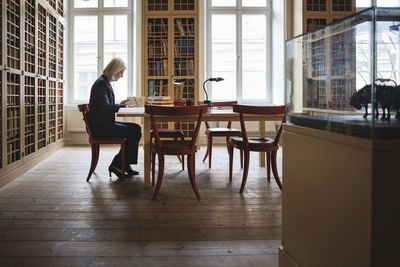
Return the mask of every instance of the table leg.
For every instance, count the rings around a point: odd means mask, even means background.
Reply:
[[[148,117],[144,117],[143,134],[143,140],[144,160],[144,184],[145,188],[149,188],[151,187],[150,182],[150,142],[150,118]]]
[[[265,137],[265,121],[259,121],[259,137]],[[259,155],[259,166],[261,167],[265,167],[265,152],[260,152]]]

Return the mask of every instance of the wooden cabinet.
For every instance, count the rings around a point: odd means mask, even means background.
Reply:
[[[198,100],[198,19],[198,0],[145,0],[143,4],[143,44],[144,50],[142,63],[143,69],[143,77],[142,94],[148,101],[154,96],[167,96],[176,101],[184,101],[191,100],[196,104]],[[182,123],[182,128],[189,137],[190,131],[194,129],[193,123]],[[180,84],[173,83],[177,79],[181,80]]]
[[[400,196],[398,190],[400,183],[398,172],[398,160],[400,156],[400,140],[374,140],[329,132],[293,125],[283,125],[283,174],[284,180],[282,196],[282,244],[279,249],[279,267],[292,267],[305,266],[309,267],[364,266],[398,266],[397,254],[400,218],[399,207]]]
[[[63,115],[64,61],[64,4],[62,0],[0,0],[0,43],[1,47],[0,60],[0,102],[1,106],[0,127],[1,140],[0,145],[0,177],[16,168],[24,164],[25,159],[30,159],[53,145],[62,143],[64,129]]]

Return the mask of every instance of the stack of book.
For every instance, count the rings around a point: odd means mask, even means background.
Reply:
[[[174,106],[174,103],[170,96],[155,96],[154,98],[153,96],[151,103],[152,105],[165,106]]]

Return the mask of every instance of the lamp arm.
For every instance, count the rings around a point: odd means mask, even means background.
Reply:
[[[206,96],[206,101],[208,101],[208,94],[205,88],[206,81],[207,82],[211,79],[208,79],[204,81],[203,85],[203,89]]]

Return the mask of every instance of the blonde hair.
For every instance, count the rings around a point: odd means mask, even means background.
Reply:
[[[112,80],[114,75],[120,71],[126,69],[126,65],[122,59],[120,58],[113,58],[107,65],[103,71],[103,75],[105,75],[108,81],[110,81]]]

